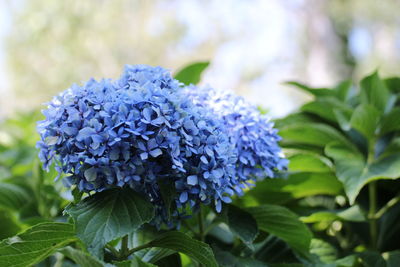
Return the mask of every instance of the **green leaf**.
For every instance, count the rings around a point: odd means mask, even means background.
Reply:
[[[149,201],[145,200],[137,193],[131,189],[126,188],[120,189],[111,189],[98,193],[86,198],[76,205],[71,204],[66,208],[66,212],[74,219],[78,237],[87,245],[90,252],[98,257],[102,257],[102,249],[104,245],[113,240],[133,232],[143,225],[151,220],[154,216],[154,208]]]
[[[396,93],[400,93],[400,78],[398,77],[392,77],[384,79],[384,82],[386,86],[391,92]]]
[[[377,72],[375,72],[369,76],[365,77],[360,83],[361,87],[361,103],[365,104],[369,104],[373,106],[378,110],[382,112],[386,111],[387,106],[390,96],[390,94],[384,82],[380,78]]]
[[[43,260],[60,248],[65,246],[68,244],[77,240],[72,224],[62,223],[44,223],[33,226],[24,232],[14,237],[3,240],[0,244],[0,266],[15,267],[24,267],[33,265]]]
[[[339,110],[346,114],[351,114],[352,110],[349,106],[344,103],[339,101],[337,98],[333,97],[321,97],[321,98],[306,104],[301,107],[302,111],[311,113],[316,115],[326,120],[333,122],[337,122],[337,119],[335,115],[334,110]]]
[[[291,85],[300,89],[317,97],[331,96],[335,96],[336,94],[336,92],[330,89],[326,88],[314,88],[308,87],[308,86],[298,82],[290,81],[285,83],[285,84]]]
[[[105,263],[86,253],[82,251],[75,249],[71,247],[66,247],[59,250],[59,252],[63,254],[68,258],[69,258],[79,265],[81,267],[104,267]]]
[[[399,250],[395,251],[387,252],[383,253],[383,257],[386,261],[386,266],[389,267],[396,267],[400,266],[400,251]]]
[[[334,210],[322,211],[316,212],[308,216],[304,217],[301,218],[302,221],[306,223],[312,223],[324,221],[331,221],[338,220],[356,222],[362,222],[366,220],[358,204],[344,210]]]
[[[8,210],[4,210],[0,209],[0,226],[1,224],[0,231],[0,240],[13,236],[18,233],[21,229],[21,227],[17,220],[17,219],[13,212],[12,212]]]
[[[157,267],[156,265],[146,262],[142,261],[139,257],[134,257],[133,259],[124,261],[117,262],[113,262],[114,265],[118,267]]]
[[[180,267],[182,266],[182,262],[181,257],[179,253],[175,253],[163,258],[155,263],[156,266],[161,267]]]
[[[22,188],[20,186],[8,183],[0,183],[0,207],[7,209],[14,210],[18,210],[20,209],[28,203],[30,202],[31,198],[27,192]]]
[[[380,130],[380,134],[383,135],[390,132],[400,130],[400,109],[399,107],[395,107],[397,108],[392,109],[388,114],[383,117],[381,124]]]
[[[205,69],[209,66],[209,62],[197,62],[187,66],[182,69],[176,74],[173,77],[186,85],[199,83],[200,79],[201,79],[201,75]]]
[[[322,240],[318,239],[312,239],[310,247],[310,253],[318,255],[319,259],[323,262],[326,263],[330,263],[335,261],[337,257],[337,251],[333,246],[326,242]]]
[[[338,131],[334,128],[330,126],[324,124],[312,123],[306,124],[296,124],[285,127],[280,130],[279,134],[283,139],[282,143],[293,143],[306,144],[315,146],[324,147],[330,142],[337,141],[347,145],[350,147],[354,146]]]
[[[299,113],[294,113],[287,116],[283,118],[275,120],[275,126],[279,129],[281,129],[287,126],[289,126],[295,124],[310,123],[314,123],[317,121],[310,116],[310,115],[303,112]]]
[[[366,104],[362,105],[359,105],[355,110],[351,118],[350,122],[351,126],[362,134],[368,139],[372,139],[375,135],[377,130],[378,124],[380,120],[380,113],[374,106],[370,105],[364,105]]]
[[[172,212],[175,207],[173,204],[174,204],[174,200],[176,196],[176,192],[175,187],[172,183],[163,182],[161,180],[158,184],[160,189],[160,191],[164,204],[166,208],[167,213],[167,217],[169,220]]]
[[[288,243],[289,246],[298,252],[305,255],[308,254],[312,235],[307,226],[298,219],[298,216],[289,210],[287,208],[275,205],[263,205],[256,207],[252,207],[247,209],[255,218],[260,229],[276,236]]]
[[[227,223],[231,231],[236,235],[247,245],[251,245],[259,233],[257,223],[253,217],[250,213],[237,207],[233,205],[229,205],[227,215]]]
[[[345,101],[348,99],[350,90],[351,90],[352,86],[352,81],[350,80],[345,80],[337,85],[334,90],[337,92],[337,96],[340,100]]]
[[[170,249],[181,253],[185,254],[194,260],[208,267],[218,267],[213,252],[208,244],[201,242],[191,238],[191,237],[184,233],[176,231],[170,231],[162,234],[148,244],[149,247],[157,247]]]
[[[288,157],[289,161],[289,165],[288,166],[290,171],[295,172],[330,172],[332,169],[332,164],[329,159],[326,158],[317,154],[309,153],[299,153],[292,156]]]
[[[298,173],[290,174],[287,179],[266,179],[257,183],[257,186],[248,192],[247,194],[252,196],[261,204],[281,204],[291,199],[296,199],[316,195],[336,195],[340,193],[343,187],[341,183],[331,171],[326,173]]]
[[[252,258],[248,258],[240,257],[234,255],[230,252],[221,250],[217,246],[214,250],[216,257],[217,260],[220,267],[266,267],[270,265],[267,265],[267,264]]]
[[[343,184],[346,194],[349,199],[350,204],[353,204],[362,187],[373,180],[386,179],[397,179],[400,175],[400,153],[393,154],[389,156],[377,159],[370,164],[367,164],[363,156],[359,153],[349,149],[341,144],[335,143],[331,143],[326,147],[325,152],[327,155],[334,159],[336,166],[336,173],[339,179]]]

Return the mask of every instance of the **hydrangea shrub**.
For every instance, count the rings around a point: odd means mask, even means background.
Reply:
[[[177,218],[184,216],[185,205],[197,211],[200,203],[207,205],[213,203],[217,211],[221,212],[222,202],[229,203],[234,194],[242,194],[245,187],[251,185],[250,180],[266,177],[273,177],[276,170],[283,170],[286,162],[277,143],[280,139],[272,125],[265,116],[261,116],[257,109],[240,98],[230,94],[219,94],[211,89],[185,88],[163,68],[140,65],[127,66],[118,80],[105,79],[98,81],[92,79],[82,86],[74,85],[54,98],[43,112],[46,118],[37,125],[42,140],[38,142],[40,157],[46,169],[54,161],[58,172],[67,174],[65,180],[67,185],[76,185],[81,192],[99,192],[111,188],[128,186],[144,195],[156,207],[157,215],[155,220],[158,224],[163,221],[169,223],[169,212],[161,192],[161,186],[172,186],[175,193],[173,216]]]

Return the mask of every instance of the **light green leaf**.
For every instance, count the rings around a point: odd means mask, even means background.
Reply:
[[[173,77],[186,85],[192,84],[196,85],[200,81],[201,77],[201,75],[205,69],[209,66],[209,62],[197,62],[187,66],[182,69],[176,74]]]
[[[310,231],[305,224],[302,223],[298,218],[298,216],[289,210],[287,208],[275,205],[263,205],[256,207],[252,207],[247,209],[255,218],[260,229],[276,236],[285,241],[292,248],[298,252],[305,255],[308,253],[312,236]]]
[[[14,210],[18,210],[20,209],[28,203],[30,202],[31,198],[27,192],[22,188],[19,186],[13,184],[7,183],[0,183],[0,207],[7,209]]]
[[[351,114],[352,111],[350,107],[344,103],[339,101],[337,98],[333,97],[322,97],[306,104],[301,107],[301,110],[307,112],[314,114],[322,118],[332,122],[337,122],[337,119],[334,113],[334,109],[340,110],[344,113],[347,114]]]
[[[103,267],[107,264],[97,259],[89,254],[86,253],[82,251],[75,249],[71,247],[66,247],[59,250],[59,252],[63,254],[68,258],[69,258],[79,265],[81,267]]]
[[[341,183],[332,172],[327,172],[325,173],[298,173],[292,174],[286,179],[266,179],[257,183],[257,186],[248,192],[247,194],[252,196],[261,204],[281,204],[291,199],[303,198],[304,197],[316,195],[336,195],[340,193],[343,187]]]
[[[288,166],[290,171],[295,172],[330,172],[332,169],[332,164],[329,159],[326,158],[317,154],[309,153],[299,153],[288,157],[289,161],[289,165]]]
[[[239,208],[233,205],[229,205],[227,213],[227,223],[231,231],[241,239],[246,245],[251,245],[257,236],[259,232],[258,231],[257,223],[251,214],[246,211]]]
[[[306,223],[312,223],[324,221],[331,221],[338,220],[347,221],[358,222],[362,222],[366,220],[359,206],[358,205],[354,205],[347,209],[343,210],[326,211],[322,211],[316,212],[310,215],[305,217],[301,217],[301,221],[305,222]]]
[[[87,246],[89,251],[98,257],[102,257],[102,249],[104,245],[113,240],[133,232],[153,218],[154,214],[154,207],[148,201],[144,199],[137,193],[131,189],[127,188],[121,189],[111,189],[98,193],[86,198],[76,205],[71,204],[66,208],[66,212],[74,219],[78,236]]]
[[[317,255],[322,262],[327,263],[331,263],[335,261],[337,257],[337,251],[333,246],[326,242],[322,240],[318,239],[312,239],[310,247],[310,253]]]
[[[337,96],[340,100],[345,101],[348,99],[350,90],[351,90],[352,86],[352,81],[350,80],[345,80],[337,85],[334,90],[337,92]]]
[[[379,123],[381,114],[374,106],[370,105],[359,105],[355,110],[351,118],[350,122],[351,126],[362,134],[368,139],[370,139],[374,137],[377,130],[378,124]]]
[[[170,249],[181,253],[185,254],[197,262],[209,267],[218,267],[217,263],[214,256],[213,252],[208,244],[199,241],[192,238],[186,234],[182,232],[174,231],[170,231],[160,235],[154,240],[148,243],[148,247],[157,247]]]
[[[295,143],[311,145],[315,146],[324,147],[329,143],[335,141],[345,144],[350,147],[354,146],[338,131],[334,128],[330,126],[324,124],[312,123],[306,124],[296,124],[285,127],[280,130],[279,134],[283,139],[282,143]]]
[[[308,86],[298,82],[290,81],[288,82],[285,83],[285,84],[294,86],[295,87],[313,95],[317,97],[330,96],[335,96],[336,94],[337,93],[333,90],[326,88],[314,88],[308,87]]]
[[[0,266],[15,267],[24,267],[33,265],[43,260],[60,248],[65,246],[68,244],[77,240],[72,224],[62,223],[43,223],[34,226],[28,229],[24,232],[14,237],[3,240],[0,244]]]
[[[367,164],[364,158],[361,154],[349,149],[341,144],[335,143],[331,143],[326,147],[325,152],[326,154],[335,160],[336,166],[336,173],[339,179],[343,184],[346,194],[349,199],[350,204],[353,204],[362,187],[373,180],[384,179],[397,179],[400,175],[400,152],[383,158],[379,158],[370,164]]]
[[[361,87],[361,102],[364,104],[369,104],[373,106],[378,110],[382,112],[386,111],[387,106],[390,96],[390,94],[384,82],[380,78],[377,72],[375,72],[369,76],[365,77],[360,83]]]

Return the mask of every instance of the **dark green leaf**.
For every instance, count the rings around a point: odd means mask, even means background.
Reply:
[[[398,107],[396,107],[383,117],[381,124],[380,130],[380,134],[382,134],[382,135],[390,132],[400,130],[400,108]]]
[[[210,62],[197,62],[187,66],[182,69],[176,74],[173,77],[186,85],[192,84],[196,84],[200,81],[201,77],[201,75],[206,68],[208,67],[209,63]]]
[[[377,130],[378,124],[380,120],[380,113],[374,106],[370,105],[359,105],[355,110],[351,118],[350,122],[351,126],[362,134],[368,139],[372,139],[375,135]]]
[[[180,257],[179,253],[174,253],[166,257],[164,257],[155,263],[156,266],[161,267],[181,267],[182,265],[181,257]]]
[[[245,258],[236,256],[231,253],[230,252],[221,250],[222,249],[215,248],[214,250],[216,257],[217,260],[220,267],[265,267],[269,266],[267,264],[252,258]]]
[[[391,92],[396,93],[400,93],[400,78],[398,77],[390,77],[392,78],[388,78],[384,79],[384,82],[387,87]]]
[[[0,244],[0,266],[15,267],[23,267],[30,266],[39,262],[46,258],[58,249],[67,245],[68,244],[77,240],[72,224],[60,223],[44,223],[33,226],[24,232],[14,237],[3,240]]]
[[[113,240],[133,232],[153,218],[154,214],[154,207],[148,201],[144,199],[134,191],[128,188],[121,189],[112,189],[97,193],[83,200],[79,203],[75,205],[71,204],[66,208],[66,212],[74,218],[78,237],[87,245],[90,252],[97,256],[102,257],[102,249],[104,245]]]
[[[386,111],[387,106],[390,96],[390,94],[384,82],[380,78],[377,72],[375,72],[369,76],[365,78],[360,82],[361,88],[361,102],[364,104],[368,104],[374,106],[378,110],[382,112]]]
[[[134,257],[133,259],[124,261],[117,262],[113,262],[114,265],[118,267],[157,267],[156,265],[142,261],[139,257]]]
[[[251,245],[257,236],[258,234],[258,229],[257,224],[255,220],[251,214],[246,211],[239,208],[233,205],[229,205],[227,215],[227,223],[232,232],[239,237],[242,241],[248,245]]]
[[[263,206],[253,207],[247,209],[255,218],[260,229],[276,236],[288,243],[292,248],[302,254],[308,254],[312,235],[307,226],[298,219],[298,216],[289,210],[287,208],[275,205],[261,205]]]
[[[390,156],[378,159],[367,165],[364,158],[361,154],[349,149],[341,144],[336,143],[332,143],[325,148],[326,154],[334,159],[336,164],[336,172],[339,179],[343,184],[347,196],[348,196],[350,204],[353,204],[362,187],[373,180],[384,179],[397,179],[400,175],[400,153],[390,155]]]
[[[18,233],[21,229],[21,227],[17,220],[16,216],[10,211],[8,210],[4,210],[0,209],[0,240],[13,236]]]
[[[59,252],[63,254],[68,258],[69,258],[79,265],[81,267],[104,267],[105,263],[82,251],[75,249],[71,247],[66,247],[59,250]]]
[[[198,241],[185,234],[181,232],[175,231],[169,231],[159,236],[154,240],[149,243],[149,247],[154,247],[167,248],[185,254],[197,262],[209,267],[218,267],[212,251],[208,244]]]

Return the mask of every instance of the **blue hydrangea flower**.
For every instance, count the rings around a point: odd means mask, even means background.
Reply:
[[[40,150],[39,155],[46,169],[54,162],[58,171],[66,174],[65,180],[68,185],[75,185],[83,192],[98,192],[114,187],[129,186],[135,190],[144,194],[155,206],[157,211],[156,224],[169,221],[169,213],[163,200],[161,189],[162,184],[173,187],[176,193],[174,219],[183,215],[179,212],[187,206],[197,208],[200,203],[207,204],[213,203],[216,207],[217,211],[221,211],[221,202],[230,202],[230,197],[243,186],[240,178],[236,176],[235,165],[237,158],[236,151],[227,134],[222,121],[214,116],[210,109],[195,104],[183,94],[183,89],[177,81],[172,78],[169,72],[162,68],[139,65],[126,67],[122,76],[116,81],[106,79],[98,81],[92,79],[82,86],[74,85],[54,98],[43,112],[45,119],[37,124],[41,139],[37,145]],[[246,154],[242,158],[250,160]]]
[[[273,128],[273,123],[269,120],[267,116],[261,114],[257,108],[244,100],[242,97],[226,92],[217,91],[210,87],[200,88],[193,86],[188,86],[185,90],[185,94],[198,106],[213,110],[214,116],[222,119],[231,141],[235,146],[236,153],[238,156],[236,162],[236,174],[240,180],[250,186],[254,183],[247,183],[253,181],[267,177],[273,177],[277,170],[282,170],[286,168],[288,162],[285,158],[277,142],[282,139],[277,134],[277,130]]]

